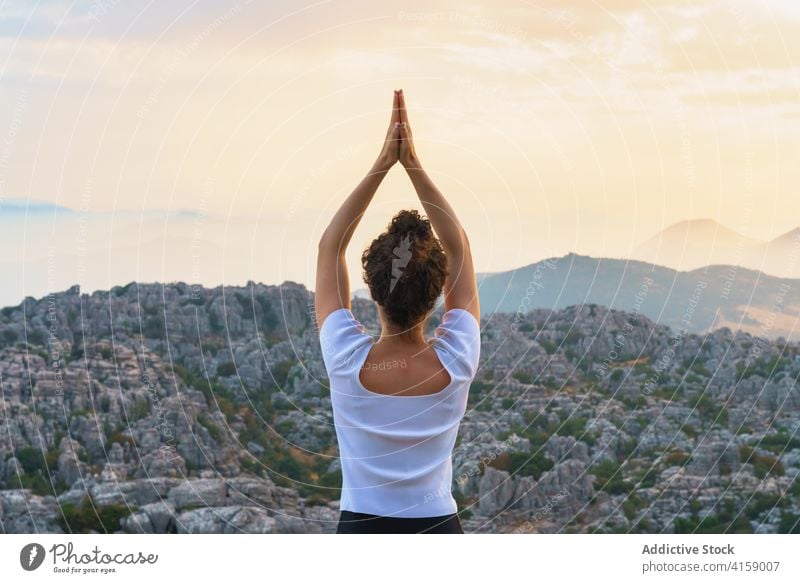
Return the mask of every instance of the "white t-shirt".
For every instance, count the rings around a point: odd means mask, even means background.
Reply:
[[[435,517],[457,512],[457,507],[451,491],[452,475],[452,453],[460,422],[466,410],[469,387],[477,371],[480,351],[480,325],[472,314],[464,309],[451,309],[445,313],[431,340],[440,361],[451,377],[450,384],[437,393],[419,396],[385,395],[368,390],[360,382],[359,373],[375,341],[348,308],[340,308],[326,317],[320,329],[320,345],[330,384],[334,422],[339,446],[343,480],[340,509],[383,516],[402,517]],[[402,362],[386,364],[401,367]]]

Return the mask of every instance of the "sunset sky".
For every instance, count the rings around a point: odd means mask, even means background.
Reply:
[[[121,2],[98,0],[91,2],[0,2],[0,204],[15,199],[46,201],[88,213],[138,213],[144,210],[196,209],[209,214],[203,229],[250,233],[263,249],[247,249],[255,258],[254,278],[272,284],[288,279],[312,283],[315,241],[338,204],[371,166],[387,125],[393,88],[404,88],[419,155],[469,229],[479,271],[500,271],[568,250],[621,257],[660,229],[682,219],[713,218],[748,236],[767,240],[800,225],[800,4],[795,0],[564,0],[457,2],[288,2]],[[387,178],[353,243],[352,260],[397,209],[416,205],[410,183],[398,166]]]

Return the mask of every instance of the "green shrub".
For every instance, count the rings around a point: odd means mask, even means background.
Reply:
[[[45,459],[42,450],[32,447],[24,447],[15,451],[14,454],[18,461],[21,465],[25,473],[31,473],[45,469]]]
[[[283,388],[288,378],[289,372],[295,361],[288,359],[270,367],[273,377],[278,388]]]
[[[688,534],[692,533],[703,534],[742,533],[752,533],[752,529],[746,515],[736,512],[732,499],[725,499],[720,506],[716,514],[710,514],[702,518],[698,516],[696,506],[691,516],[687,517],[676,517],[673,522],[676,534]]]
[[[800,515],[783,511],[780,516],[780,521],[778,525],[778,532],[784,534],[800,534]]]
[[[146,319],[143,326],[143,335],[148,338],[162,338],[165,332],[165,328],[163,318],[160,316],[151,316]]]
[[[219,364],[217,368],[217,376],[224,377],[228,377],[236,374],[237,370],[235,363],[229,361]]]
[[[755,450],[750,446],[742,444],[739,449],[740,460],[745,463],[753,465],[753,472],[756,477],[762,479],[769,475],[783,476],[785,472],[784,466],[779,459],[773,456],[757,454]]]
[[[209,324],[210,330],[214,333],[220,333],[225,330],[225,325],[221,321],[215,310],[209,310]]]
[[[219,442],[222,440],[222,431],[212,420],[201,414],[198,416],[197,420],[199,424],[207,429],[210,435],[214,441]]]
[[[744,512],[750,520],[755,520],[763,513],[777,507],[779,508],[788,506],[789,502],[788,500],[778,495],[772,495],[760,493],[755,493]]]
[[[588,473],[595,475],[596,479],[594,485],[596,490],[600,491],[604,491],[612,495],[627,493],[633,491],[633,484],[624,480],[620,464],[612,460],[604,460],[589,467]]]
[[[524,476],[531,476],[538,480],[544,472],[549,471],[554,465],[553,461],[546,457],[541,452],[533,454],[515,451],[508,454],[510,461],[510,472],[515,475]]]
[[[525,371],[515,371],[511,376],[520,382],[520,383],[525,384],[533,384],[535,378],[531,374]]]
[[[485,398],[490,391],[494,388],[493,384],[479,380],[473,380],[470,387],[468,397],[468,404],[473,407]]]
[[[557,351],[558,345],[550,341],[541,339],[537,341],[548,354],[552,355]]]
[[[101,533],[110,533],[121,530],[120,523],[121,519],[133,513],[138,508],[122,504],[113,504],[105,506],[96,506],[88,494],[79,505],[68,502],[61,504],[61,512],[57,516],[57,521],[64,532],[75,533],[87,533],[94,531]]]
[[[800,438],[794,437],[784,429],[783,430],[763,436],[758,442],[758,446],[773,452],[774,453],[779,454],[789,450],[800,448]]]

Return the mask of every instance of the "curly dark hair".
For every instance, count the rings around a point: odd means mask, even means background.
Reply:
[[[433,308],[442,291],[447,274],[447,259],[440,242],[434,233],[428,219],[422,216],[415,210],[402,210],[395,215],[387,227],[362,253],[363,276],[373,299],[384,311],[393,324],[406,328],[420,323]]]

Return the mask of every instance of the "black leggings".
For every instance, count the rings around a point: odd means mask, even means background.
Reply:
[[[421,533],[444,534],[464,534],[457,514],[434,517],[410,518],[386,517],[362,513],[345,511],[341,511],[336,533],[341,534],[412,534]]]

